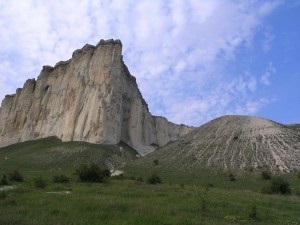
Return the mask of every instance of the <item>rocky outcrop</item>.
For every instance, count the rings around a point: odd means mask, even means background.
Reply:
[[[177,168],[181,167],[188,168],[207,167],[228,170],[265,170],[286,172],[299,171],[300,167],[300,135],[292,129],[284,125],[263,118],[248,116],[223,116],[207,123],[175,141],[170,143],[141,159],[142,165],[153,165],[153,160],[156,159],[165,167]]]
[[[33,79],[27,80],[22,89],[17,89],[16,94],[6,96],[2,103],[0,110],[0,148],[14,143],[46,137],[55,136],[64,141],[83,141],[94,143],[116,144],[123,141],[135,148],[143,155],[152,151],[158,146],[162,146],[169,142],[187,133],[193,129],[182,125],[176,125],[161,117],[151,116],[148,107],[139,90],[135,79],[129,72],[122,59],[122,43],[118,40],[101,40],[96,46],[86,45],[81,49],[75,51],[70,60],[58,62],[54,67],[44,66],[37,80]]]

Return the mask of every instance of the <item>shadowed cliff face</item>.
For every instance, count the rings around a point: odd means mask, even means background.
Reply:
[[[148,111],[148,107],[137,86],[135,78],[131,76],[122,59],[122,43],[118,40],[111,40],[105,41],[101,40],[96,46],[86,45],[81,49],[75,51],[70,60],[57,63],[54,67],[44,66],[37,80],[31,79],[26,81],[22,89],[17,89],[16,94],[5,97],[0,108],[0,147],[23,141],[52,136],[56,136],[64,141],[83,141],[94,143],[117,144],[122,140],[138,150],[141,155],[154,151],[154,146],[161,146],[189,132],[191,128],[170,123],[165,118],[152,116]]]
[[[269,169],[272,171],[281,171],[288,172],[300,169],[300,135],[294,130],[281,124],[268,120],[262,118],[246,116],[224,116],[211,121],[181,138],[161,148],[142,159],[144,163],[153,164],[153,159],[158,159],[162,166],[171,167],[207,167],[218,168],[227,170],[236,169],[248,170],[249,169]]]

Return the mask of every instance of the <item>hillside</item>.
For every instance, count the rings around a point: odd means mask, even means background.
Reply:
[[[223,169],[228,170],[258,170],[267,169],[273,171],[277,171],[288,172],[300,169],[300,135],[292,129],[283,125],[263,118],[246,116],[223,116],[207,123],[179,139],[164,146],[153,153],[146,156],[137,163],[144,165],[153,165],[153,160],[158,160],[161,167],[180,168],[185,168],[206,167]]]
[[[300,124],[290,124],[286,125],[286,126],[292,129],[298,133],[299,135],[300,133]]]
[[[0,149],[0,168],[3,170],[15,169],[17,168],[23,170],[64,170],[68,169],[73,170],[78,165],[82,163],[87,163],[91,162],[98,163],[105,165],[112,169],[115,167],[135,159],[139,154],[133,149],[125,143],[121,143],[117,145],[108,145],[92,144],[84,142],[63,142],[54,136],[47,138],[19,143],[5,147]]]

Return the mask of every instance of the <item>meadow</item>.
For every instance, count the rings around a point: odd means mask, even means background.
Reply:
[[[165,168],[157,162],[150,167],[145,167],[131,163],[131,159],[121,169],[125,171],[123,176],[113,177],[107,179],[102,183],[81,182],[75,173],[77,157],[86,155],[88,153],[72,154],[67,151],[72,160],[57,153],[60,148],[55,145],[55,154],[49,149],[38,154],[29,150],[33,143],[27,145],[23,153],[16,146],[11,151],[0,149],[0,176],[8,174],[17,169],[23,176],[23,182],[11,181],[10,189],[4,190],[4,185],[0,189],[0,224],[7,225],[19,224],[26,225],[87,225],[124,225],[133,225],[137,224],[150,225],[225,225],[229,224],[236,225],[242,224],[281,225],[300,225],[300,173],[280,174],[290,184],[291,194],[262,194],[262,188],[269,184],[271,180],[263,179],[260,172],[251,172],[219,171],[211,169],[179,170]],[[53,177],[61,174],[68,176],[70,183],[53,183]],[[148,178],[153,174],[158,175],[163,183],[153,185],[147,182]],[[37,179],[42,179],[46,185],[43,189],[35,186]],[[53,160],[45,164],[42,160],[45,155],[47,159],[57,156],[58,161]],[[41,141],[32,151],[41,147]],[[11,162],[3,158],[11,156]],[[32,161],[33,157],[38,157],[39,161]],[[101,163],[101,160],[95,162]]]
[[[166,171],[158,175],[163,179],[161,184],[152,185],[147,183],[147,177],[140,174],[133,178],[133,172],[122,177],[109,178],[103,183],[87,183],[79,182],[77,177],[70,171],[66,171],[66,175],[71,178],[71,182],[66,184],[52,183],[52,177],[58,172],[48,171],[29,171],[24,173],[24,182],[13,182],[13,189],[0,192],[0,224],[43,224],[47,225],[68,224],[80,225],[87,224],[93,225],[100,224],[200,224],[267,224],[300,225],[300,197],[294,193],[300,182],[296,175],[290,175],[289,179],[292,185],[292,195],[275,195],[263,194],[258,190],[269,181],[263,180],[257,175],[253,175],[251,179],[247,176],[236,177],[236,181],[230,181],[226,173],[212,174],[204,173],[202,178],[196,177],[187,179],[173,178],[173,172]],[[44,189],[35,187],[34,180],[42,176],[47,185]],[[187,173],[180,176],[187,178]]]

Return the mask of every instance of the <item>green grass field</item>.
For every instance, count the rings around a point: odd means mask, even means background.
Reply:
[[[11,147],[12,149],[0,149],[0,176],[17,169],[24,175],[24,182],[11,182],[14,188],[6,191],[0,190],[0,224],[6,225],[15,224],[30,225],[34,224],[39,225],[84,225],[113,224],[120,225],[124,224],[133,225],[137,224],[178,225],[190,224],[219,225],[259,224],[264,225],[300,225],[300,179],[296,173],[283,176],[289,181],[292,191],[291,195],[270,195],[261,193],[262,188],[270,182],[261,178],[260,173],[233,173],[236,179],[235,181],[230,181],[228,172],[200,169],[192,171],[172,170],[165,169],[160,165],[154,165],[148,168],[128,163],[122,168],[125,172],[124,177],[110,178],[104,183],[85,183],[79,182],[76,176],[74,163],[77,155],[62,156],[63,147],[58,155],[61,161],[42,162],[43,156],[48,160],[53,147],[49,148],[53,143],[57,151],[62,144],[48,139],[47,150],[43,150],[45,146],[44,140]],[[64,174],[71,178],[71,182],[67,184],[60,184],[52,183],[53,175]],[[86,151],[86,159],[94,159],[94,162],[104,163],[102,154],[91,151]],[[148,177],[154,173],[162,179],[162,184],[151,185],[146,182]],[[34,185],[34,180],[38,177],[43,177],[47,184],[45,189],[37,189]],[[68,143],[68,149],[77,149],[76,143]],[[30,162],[37,156],[40,162]],[[70,162],[66,159],[71,156]],[[20,151],[20,147],[26,151]]]
[[[125,143],[121,143],[117,145],[102,145],[83,142],[63,142],[55,137],[50,137],[33,141],[29,141],[8,146],[0,149],[0,167],[2,170],[23,168],[21,170],[34,171],[42,170],[40,171],[57,170],[72,170],[79,164],[86,162],[93,162],[108,165],[114,167],[130,161],[136,158],[137,152]]]

